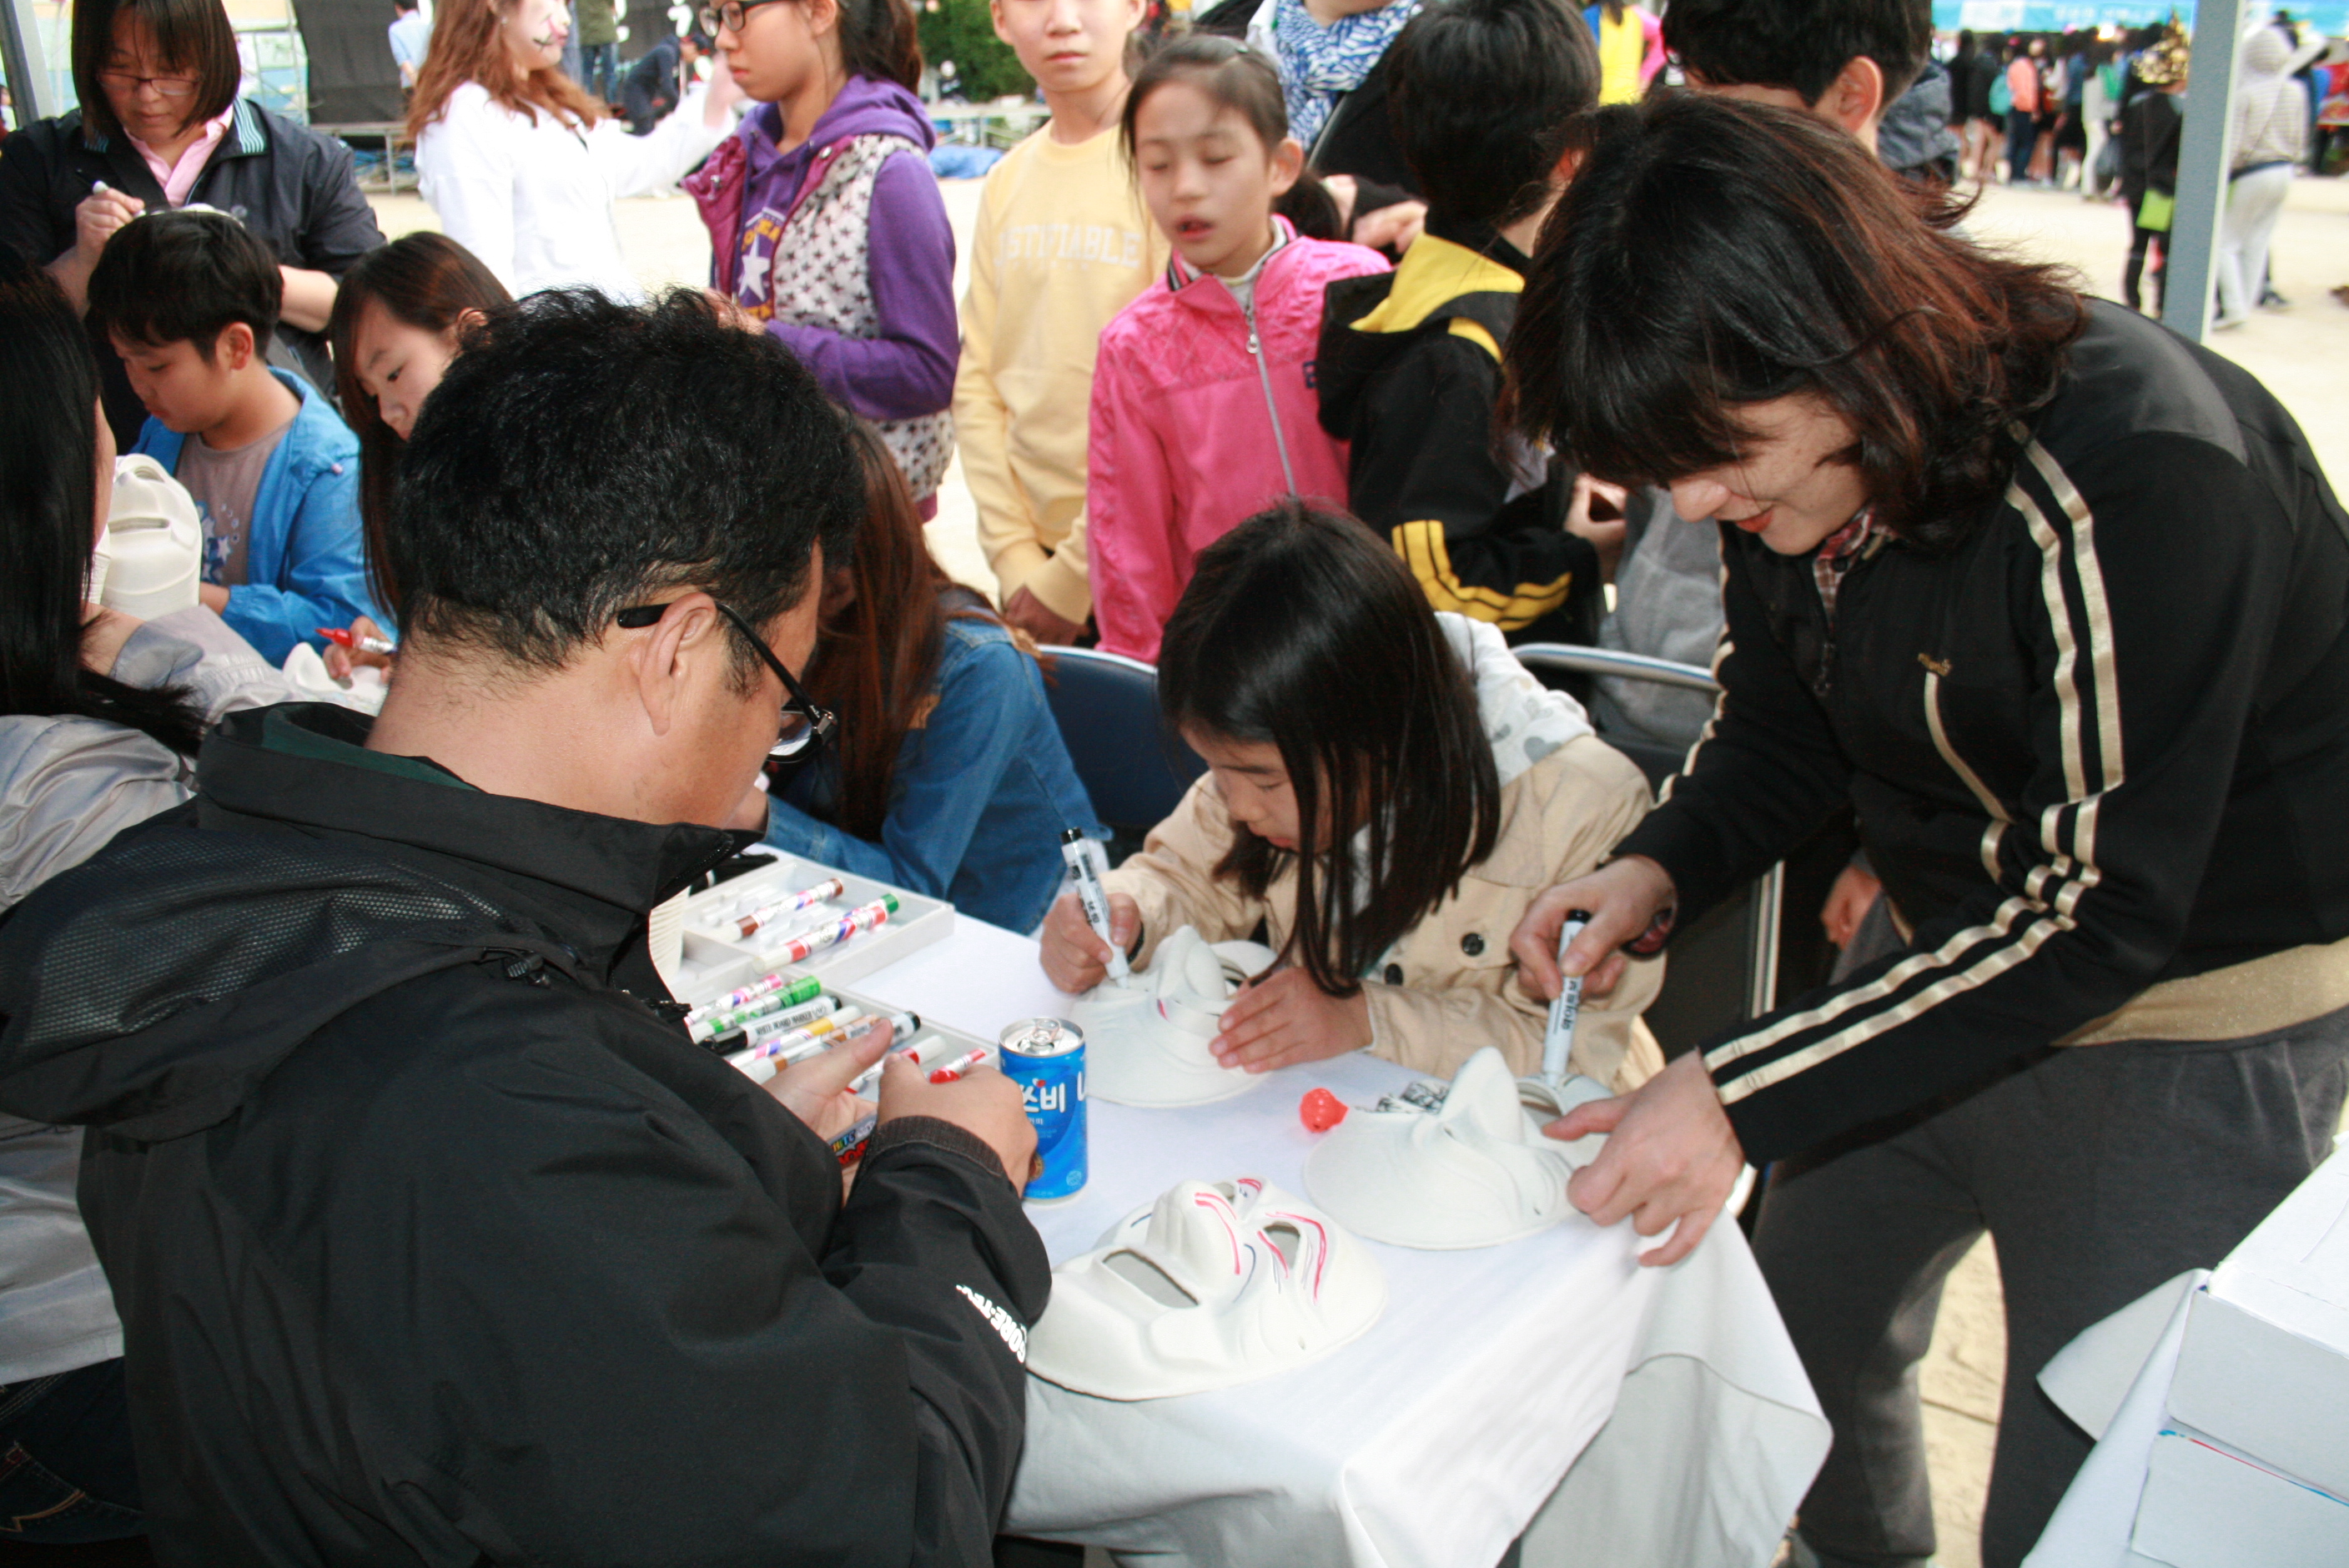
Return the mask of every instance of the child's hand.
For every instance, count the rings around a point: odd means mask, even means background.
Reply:
[[[1882,892],[1882,882],[1864,867],[1855,863],[1845,866],[1821,911],[1821,922],[1831,942],[1840,950],[1848,947],[1861,923]]]
[[[1350,998],[1330,998],[1301,970],[1287,969],[1241,989],[1226,1008],[1212,1048],[1222,1067],[1257,1072],[1331,1057],[1371,1044],[1368,995],[1359,992]]]
[[[1425,202],[1410,199],[1361,215],[1352,224],[1353,242],[1375,249],[1392,248],[1399,254],[1407,250],[1423,230],[1428,209]]]
[[[359,667],[375,667],[383,671],[386,684],[392,678],[396,655],[367,651],[362,646],[347,649],[330,642],[322,655],[329,676],[339,683],[347,682],[353,671]],[[368,616],[363,614],[355,618],[348,629],[355,640],[363,643],[367,639],[389,641],[382,628]]]
[[[1085,629],[1083,624],[1065,620],[1042,603],[1024,584],[1006,601],[1001,613],[1004,620],[1012,626],[1026,633],[1037,644],[1046,645],[1071,645]]]
[[[1071,995],[1087,991],[1105,979],[1110,949],[1089,926],[1073,891],[1064,892],[1048,913],[1040,936],[1041,963],[1048,977],[1057,988]],[[1131,946],[1141,926],[1138,904],[1130,895],[1112,892],[1108,896],[1112,937],[1123,949]]]
[[[1583,474],[1577,476],[1565,530],[1590,542],[1599,554],[1604,581],[1613,582],[1626,543],[1628,524],[1623,512],[1628,497],[1626,488]]]

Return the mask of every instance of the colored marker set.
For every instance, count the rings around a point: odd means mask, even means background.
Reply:
[[[891,1028],[891,1056],[909,1058],[933,1084],[953,1081],[996,1057],[996,1047],[976,1038],[928,1025],[917,1015],[826,986],[817,976],[774,973],[692,1006],[684,1022],[692,1039],[761,1083],[789,1067],[867,1036],[885,1023]],[[882,1066],[876,1063],[850,1086],[854,1093],[870,1096],[877,1088]]]
[[[756,867],[693,894],[684,904],[681,973],[674,983],[681,996],[754,984],[785,970],[793,980],[812,973],[827,983],[846,982],[886,965],[946,934],[954,921],[951,904],[847,872],[782,855],[751,858]]]

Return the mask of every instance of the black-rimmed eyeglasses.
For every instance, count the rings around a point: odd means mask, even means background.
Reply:
[[[703,6],[698,15],[703,30],[713,38],[721,29],[732,31],[739,36],[742,31],[746,13],[761,5],[771,3],[771,0],[725,0],[725,4]]]
[[[777,743],[769,751],[770,761],[811,761],[837,724],[834,714],[812,703],[777,655],[742,616],[727,605],[712,601],[713,605],[782,683],[785,693]],[[655,624],[669,606],[664,603],[625,607],[615,615],[615,623],[625,629],[642,629]]]

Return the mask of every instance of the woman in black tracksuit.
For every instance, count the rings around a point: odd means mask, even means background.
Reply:
[[[1565,965],[1609,985],[1623,944],[1649,952],[1848,804],[1898,913],[1906,950],[1704,1043],[1630,1098],[1583,1109],[1559,1132],[1613,1131],[1571,1194],[1599,1222],[1681,1226],[1661,1262],[1693,1245],[1745,1161],[1775,1162],[1754,1246],[1835,1429],[1836,1445],[1800,1515],[1804,1544],[1822,1563],[1921,1562],[1935,1549],[1914,1379],[1947,1272],[1985,1228],[1995,1237],[2006,1295],[2009,1378],[1982,1539],[1987,1564],[2019,1563],[2090,1446],[2032,1387],[2040,1367],[2079,1330],[2190,1266],[2213,1264],[2330,1150],[2349,1058],[2349,522],[2291,416],[2249,375],[2128,311],[2075,295],[2053,271],[1988,254],[1951,232],[1952,211],[1899,190],[1850,139],[1788,111],[1689,97],[1599,114],[1530,273],[1506,353],[1518,422],[1609,480],[1669,485],[1679,514],[1722,525],[1725,622],[1719,708],[1671,794],[1598,872],[1545,894],[1512,943],[1533,980],[1550,985],[1563,912],[1592,912]]]

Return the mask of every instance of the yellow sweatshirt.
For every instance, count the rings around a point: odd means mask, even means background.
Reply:
[[[1090,612],[1083,523],[1089,407],[1097,342],[1107,323],[1164,270],[1168,243],[1147,215],[1112,129],[1075,146],[1053,142],[1047,126],[1019,143],[987,177],[972,246],[971,281],[961,308],[962,348],[954,400],[957,441],[977,511],[978,539],[1006,600],[1024,585],[1054,614],[1081,623]]]

